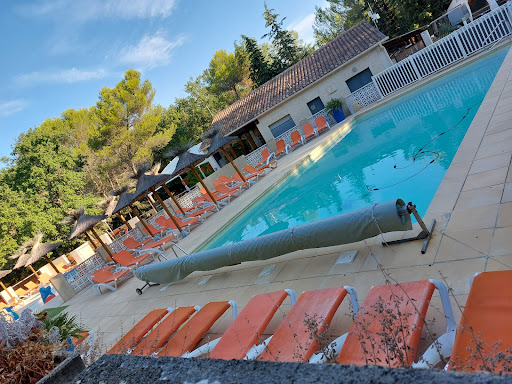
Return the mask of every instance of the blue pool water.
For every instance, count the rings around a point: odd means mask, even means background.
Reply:
[[[236,242],[365,207],[374,203],[400,198],[417,203],[419,214],[425,213],[468,128],[506,55],[507,47],[438,79],[385,105],[359,117],[352,124],[349,133],[331,145],[319,159],[308,159],[280,183],[205,244],[202,249],[218,247],[232,242]],[[416,154],[423,148],[423,153]]]

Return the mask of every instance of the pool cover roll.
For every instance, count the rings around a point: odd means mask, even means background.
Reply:
[[[182,280],[194,271],[206,271],[213,270],[226,266],[248,261],[271,259],[294,251],[313,248],[318,248],[352,243],[376,236],[382,232],[403,231],[412,229],[410,214],[399,215],[399,211],[403,211],[406,206],[403,200],[398,199],[313,222],[300,225],[273,233],[238,242],[150,265],[142,266],[135,271],[135,275],[141,280],[148,282],[163,284]]]

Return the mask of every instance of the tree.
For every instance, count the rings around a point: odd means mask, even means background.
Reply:
[[[162,114],[161,107],[153,107],[152,103],[155,91],[148,80],[141,81],[140,73],[131,69],[126,71],[124,79],[113,88],[104,87],[100,92],[100,97],[92,111],[94,124],[88,131],[87,147],[91,150],[84,154],[92,171],[99,175],[102,181],[98,186],[101,192],[105,197],[112,190],[121,186],[127,172],[133,171],[139,163],[152,163],[154,152],[164,147],[172,137],[174,130],[157,130]]]
[[[255,39],[242,35],[243,42],[250,61],[250,77],[255,87],[259,87],[273,77],[273,73],[268,62],[265,58],[260,47],[258,45]]]
[[[266,3],[264,3],[265,9],[263,16],[266,22],[265,27],[270,27],[270,31],[261,37],[263,38],[268,37],[272,42],[274,50],[272,57],[273,61],[272,64],[275,74],[278,74],[297,62],[302,58],[300,52],[292,35],[289,31],[283,28],[283,22],[286,18],[281,19],[281,21],[277,21],[278,15],[274,9],[269,9]]]
[[[345,30],[345,24],[347,20],[346,15],[346,8],[343,0],[327,0],[328,4],[325,8],[315,6],[315,20],[313,26],[314,35],[317,45],[320,46],[328,42],[333,39]]]
[[[210,62],[209,68],[204,71],[204,77],[210,91],[216,95],[220,95],[225,92],[233,92],[235,96],[234,101],[240,99],[241,95],[245,94],[246,90],[250,89],[249,66],[249,60],[246,52],[239,48],[233,53],[229,53],[222,49],[215,52],[214,56]]]

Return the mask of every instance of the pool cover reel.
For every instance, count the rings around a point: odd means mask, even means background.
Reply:
[[[382,233],[397,231],[403,231],[412,229],[410,214],[403,200],[398,199],[313,222],[304,224],[269,234],[188,255],[178,258],[140,267],[135,272],[136,277],[146,282],[164,284],[182,280],[194,271],[207,271],[247,261],[271,259],[294,251],[313,248],[318,248],[352,243],[376,236]]]

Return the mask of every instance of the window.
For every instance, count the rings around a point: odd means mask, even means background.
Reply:
[[[270,125],[269,127],[274,137],[277,137],[295,126],[295,124],[293,120],[290,115],[288,115]]]
[[[372,82],[372,74],[371,70],[368,68],[363,71],[357,74],[346,81],[346,83],[351,93],[352,93],[371,82]]]
[[[324,109],[325,107],[320,97],[318,97],[314,99],[307,103],[307,105],[310,110],[312,115],[313,115]]]

